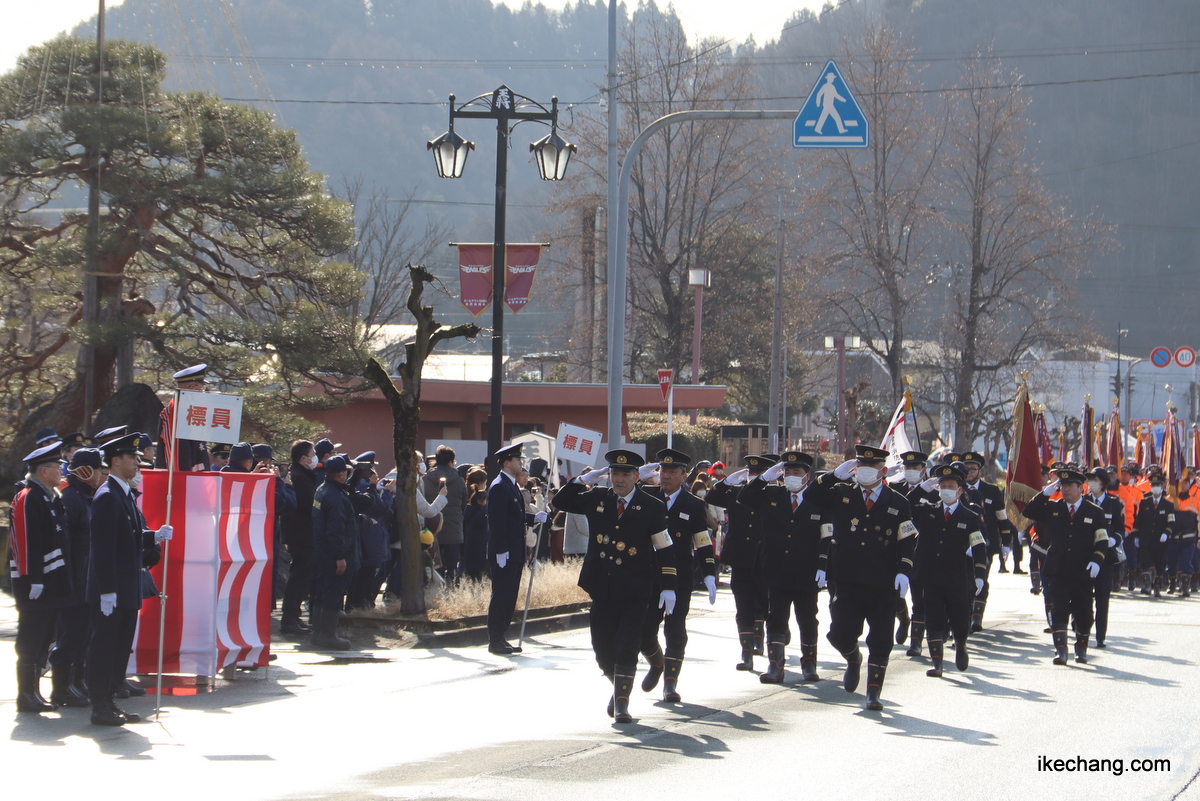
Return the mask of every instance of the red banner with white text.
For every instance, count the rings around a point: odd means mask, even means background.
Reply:
[[[516,244],[507,246],[506,263],[505,303],[513,313],[519,312],[529,301],[538,264],[540,260],[541,245],[533,244]]]
[[[458,244],[460,271],[460,303],[474,317],[478,317],[491,305],[493,292],[493,244]]]

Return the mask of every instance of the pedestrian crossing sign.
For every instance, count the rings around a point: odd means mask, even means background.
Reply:
[[[869,122],[834,62],[830,60],[820,74],[811,92],[796,118],[794,123],[793,148],[867,148],[869,141]]]

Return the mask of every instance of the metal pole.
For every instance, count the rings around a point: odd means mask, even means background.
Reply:
[[[673,448],[673,416],[674,408],[673,403],[674,383],[673,380],[668,390],[667,407],[667,448]]]
[[[782,356],[783,360],[781,391],[781,398],[780,402],[781,410],[781,424],[780,428],[781,440],[784,444],[785,449],[790,448],[790,441],[787,435],[788,431],[787,412],[787,382],[790,346],[790,339],[785,339]]]
[[[701,347],[701,333],[703,302],[703,285],[696,285],[694,301],[694,320],[692,350],[692,385],[699,385]],[[690,412],[690,423],[694,426],[697,422],[698,410],[693,408]]]
[[[541,538],[549,525],[549,521],[538,525],[538,534],[537,543],[534,548],[532,562],[530,566],[530,577],[527,586],[527,590],[525,604],[519,636],[518,645],[523,646],[525,632],[531,600],[532,586],[536,573],[536,569],[538,561],[537,556],[540,550],[540,546]]]
[[[164,652],[166,607],[169,572],[169,558],[170,540],[164,542],[164,549],[161,562],[163,566],[162,585],[159,596],[160,602],[160,614],[158,636],[157,667],[155,709],[155,721],[159,721],[161,704]],[[173,487],[178,459],[178,440],[177,436],[180,401],[180,391],[176,389],[172,410],[170,446],[167,455],[168,482],[167,486],[165,523],[170,525],[173,505]]]
[[[798,110],[695,110],[676,112],[659,118],[642,130],[631,144],[621,165],[617,208],[615,217],[610,213],[610,272],[609,281],[607,435],[609,443],[619,443],[621,439],[623,404],[624,339],[626,318],[629,223],[628,201],[632,167],[646,141],[659,130],[672,124],[701,120],[790,120],[796,117]]]
[[[502,403],[504,372],[504,341],[503,318],[506,264],[506,217],[507,161],[509,130],[508,116],[501,113],[497,121],[496,179],[493,263],[493,309],[491,403],[488,421],[488,451],[490,456],[498,451],[503,441],[503,410]]]
[[[769,406],[768,425],[770,432],[771,451],[779,454],[780,448],[779,426],[780,422],[780,407],[779,403],[781,380],[780,376],[782,337],[783,250],[784,241],[783,220],[783,198],[780,194],[779,209],[777,259],[775,282],[774,309],[769,390]]]
[[[90,155],[92,169],[89,176],[88,211],[85,240],[85,263],[83,287],[82,318],[86,328],[96,325],[99,318],[98,284],[99,260],[100,165],[102,157],[102,149],[98,137],[103,125],[97,124],[96,129],[97,137]],[[82,349],[82,363],[85,385],[84,395],[83,428],[90,428],[95,404],[95,346],[89,342]],[[99,0],[97,24],[97,71],[96,116],[99,121],[103,105],[103,78],[105,70],[105,0]]]
[[[848,431],[846,423],[846,353],[845,336],[834,337],[834,341],[838,356],[838,396],[837,400],[838,418],[838,441],[839,453],[844,455],[847,449]]]
[[[619,204],[619,115],[617,95],[618,74],[617,69],[618,44],[617,37],[617,15],[618,3],[614,0],[608,0],[608,41],[607,100],[608,104],[607,127],[607,185],[606,234],[607,239],[606,272],[610,277],[615,271],[614,263],[618,249],[618,241],[617,211]],[[620,438],[613,439],[610,425],[609,448],[620,448]],[[613,341],[610,327],[608,342],[611,351]],[[623,356],[623,339],[619,351]],[[612,359],[608,364],[611,371]]]

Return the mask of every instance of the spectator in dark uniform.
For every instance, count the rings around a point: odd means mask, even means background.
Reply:
[[[359,567],[350,583],[347,594],[347,609],[373,609],[382,581],[381,569],[388,561],[390,554],[390,533],[389,524],[393,517],[390,492],[385,497],[378,486],[378,477],[375,471],[376,451],[367,451],[355,457],[350,481],[351,500],[356,509],[361,558]]]
[[[344,651],[350,647],[349,641],[339,638],[336,631],[339,617],[350,581],[359,564],[358,543],[354,507],[349,497],[350,489],[348,485],[350,466],[345,457],[333,456],[325,462],[325,480],[316,490],[313,506],[315,573],[314,623],[312,631],[312,646]]]
[[[318,484],[315,472],[316,456],[313,442],[306,440],[298,440],[290,447],[291,464],[289,472],[297,508],[281,517],[283,540],[291,559],[282,605],[281,620],[281,633],[294,635],[305,634],[312,629],[301,620],[301,606],[308,597],[313,574],[313,500]]]
[[[80,432],[76,432],[68,435],[62,439],[63,450],[62,455],[62,475],[64,482],[69,474],[69,463],[74,453],[81,448],[90,448],[92,444],[91,438]]]
[[[341,443],[333,443],[327,438],[322,438],[316,442],[314,446],[317,462],[313,469],[318,480],[318,485],[324,481],[324,462],[335,454],[337,448],[341,446]]]
[[[488,563],[488,543],[487,492],[476,489],[464,513],[463,573],[467,577],[478,582],[487,575]]]
[[[456,454],[452,448],[442,445],[435,452],[435,467],[423,476],[421,489],[426,500],[432,502],[437,496],[442,485],[446,486],[448,499],[442,511],[442,526],[436,535],[447,582],[455,582],[461,574],[462,551],[464,540],[464,515],[468,494],[466,482],[456,469]]]
[[[228,464],[230,455],[231,445],[227,443],[214,443],[209,447],[210,461],[210,470],[219,471]]]

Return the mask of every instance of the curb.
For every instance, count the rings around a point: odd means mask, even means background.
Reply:
[[[489,640],[486,619],[468,618],[467,621],[485,624],[456,628],[439,628],[445,626],[461,625],[462,621],[437,622],[392,618],[348,617],[342,619],[341,625],[353,628],[380,629],[403,629],[416,634],[418,640],[414,648],[439,648],[487,645]],[[586,627],[590,621],[589,604],[581,603],[543,610],[531,610],[531,615],[526,624],[526,635],[541,635]],[[519,630],[520,618],[516,617],[513,624]],[[534,616],[539,611],[544,614]]]

